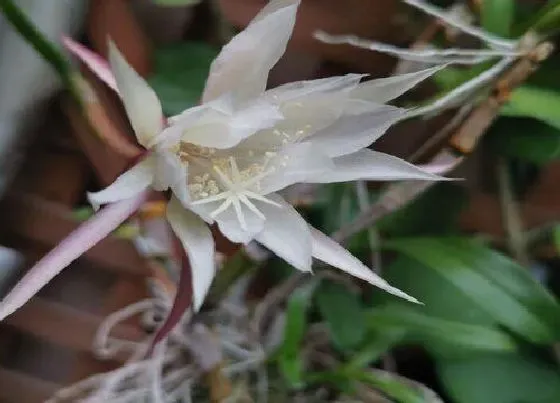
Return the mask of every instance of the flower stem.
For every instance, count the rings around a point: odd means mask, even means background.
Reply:
[[[7,20],[12,26],[40,55],[44,60],[48,62],[57,73],[63,83],[66,87],[77,100],[80,100],[74,83],[72,67],[57,47],[40,32],[29,18],[16,6],[12,0],[0,0],[0,10]]]

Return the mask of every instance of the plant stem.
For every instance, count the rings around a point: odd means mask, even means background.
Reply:
[[[66,59],[51,41],[50,41],[38,30],[30,19],[16,6],[12,0],[0,0],[0,10],[7,20],[12,26],[41,56],[44,60],[48,62],[57,73],[65,86],[79,102],[80,99],[74,83],[72,67]]]

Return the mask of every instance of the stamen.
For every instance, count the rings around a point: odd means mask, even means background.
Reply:
[[[240,194],[239,197],[240,200],[252,211],[260,218],[264,220],[266,219],[266,218],[262,212],[253,204],[245,194]]]
[[[231,168],[233,183],[237,183],[240,182],[241,178],[240,179],[240,174],[236,161],[234,157],[230,156],[229,159],[230,164]]]
[[[246,231],[248,229],[242,209],[239,198],[232,198],[234,209],[238,219],[240,223],[241,228]]]
[[[220,214],[226,210],[232,203],[233,201],[233,197],[230,197],[226,199],[224,203],[223,203],[216,209],[210,213],[210,217],[214,219]]]
[[[244,194],[248,197],[255,199],[268,204],[273,205],[277,207],[282,208],[282,205],[278,203],[266,198],[263,196],[253,192],[249,191],[244,191]]]
[[[252,199],[281,208],[280,204],[269,199],[249,189],[265,177],[274,171],[274,166],[264,172],[264,167],[260,166],[255,167],[251,166],[241,172],[234,157],[228,157],[230,168],[229,172],[222,164],[214,164],[212,168],[226,190],[218,194],[198,194],[203,197],[192,202],[193,206],[215,202],[223,201],[215,210],[210,213],[210,217],[214,218],[228,209],[232,204],[235,211],[236,216],[239,221],[241,229],[248,230],[247,222],[243,210],[244,206],[261,219],[265,221],[266,217],[250,199]],[[204,183],[204,186],[208,187],[210,183],[208,180],[208,174],[204,174],[200,179],[197,176],[198,181]],[[196,183],[190,186],[194,186],[201,187],[201,184]],[[218,189],[214,181],[214,186],[217,193]]]
[[[214,164],[213,169],[218,175],[220,179],[226,187],[231,188],[235,187],[234,186],[234,185],[226,175],[215,165]]]
[[[266,176],[274,172],[275,168],[273,167],[259,174],[248,180],[243,183],[244,186],[247,187],[251,186],[263,179]]]
[[[197,200],[190,203],[190,204],[195,205],[199,205],[217,201],[224,199],[230,196],[231,192],[227,191],[216,195],[207,197],[206,198]]]

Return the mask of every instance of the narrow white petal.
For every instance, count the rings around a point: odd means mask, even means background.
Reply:
[[[282,207],[274,206],[269,204],[263,205],[259,205],[259,209],[266,217],[263,230],[255,237],[255,239],[287,262],[299,270],[304,271],[311,271],[311,238],[308,224],[292,206],[287,203],[278,195],[273,194],[266,196]]]
[[[161,105],[157,96],[144,79],[140,77],[136,71],[130,66],[112,41],[109,41],[109,59],[124,106],[139,143],[147,148],[153,138],[159,134],[163,127],[163,115]]]
[[[167,209],[167,218],[172,228],[179,239],[189,259],[192,275],[193,297],[193,307],[195,311],[200,308],[209,289],[215,274],[215,259],[214,261],[215,250],[213,238],[210,230],[204,221],[188,210],[186,210],[176,198],[172,198],[169,203]]]
[[[62,41],[64,45],[69,51],[80,59],[87,67],[113,90],[118,93],[116,81],[112,71],[106,60],[104,60],[101,56],[69,38],[70,37],[63,36]]]
[[[53,278],[72,262],[107,236],[139,208],[146,198],[147,193],[143,192],[130,199],[127,199],[111,205],[102,210],[89,220],[83,224],[40,260],[31,268],[0,303],[0,321],[22,306]]]
[[[237,35],[225,46],[212,64],[203,97],[203,104],[229,92],[233,93],[236,102],[243,102],[255,97],[264,92],[269,71],[276,63],[284,52],[294,26],[297,8],[301,0],[276,0],[269,3],[246,29]]]
[[[288,83],[267,91],[263,94],[266,99],[273,100],[280,103],[301,98],[314,93],[329,93],[334,91],[338,91],[355,88],[363,77],[367,76],[364,74],[347,74],[343,76],[338,76],[319,79],[294,82]]]
[[[385,133],[388,128],[397,122],[405,115],[406,111],[402,109],[386,105],[381,105],[374,112],[357,115],[347,115],[342,117],[333,124],[309,137],[307,141],[313,144],[314,151],[321,152],[331,157],[335,157],[355,152],[370,145]]]
[[[104,204],[120,201],[131,197],[142,192],[152,184],[154,176],[154,160],[152,156],[149,156],[121,175],[110,185],[104,189],[100,191],[87,194],[88,200],[95,210]]]
[[[321,232],[311,227],[312,251],[313,257],[318,259],[349,274],[366,281],[392,294],[403,298],[412,302],[419,303],[416,299],[410,296],[398,289],[392,286],[366,266],[343,247],[333,240]]]
[[[396,98],[442,69],[443,65],[423,70],[417,72],[404,74],[391,77],[373,80],[359,84],[352,92],[351,95],[354,98],[372,101],[378,103],[385,103]]]
[[[431,172],[431,168],[425,169],[409,163],[397,157],[368,149],[364,149],[354,153],[335,158],[333,159],[334,167],[332,171],[313,178],[308,182],[315,183],[324,183],[343,182],[357,180],[376,180],[380,181],[403,180],[446,180],[446,179]]]

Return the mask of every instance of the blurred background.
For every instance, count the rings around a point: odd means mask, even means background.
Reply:
[[[526,79],[512,87],[498,77],[469,105],[473,108],[495,98],[505,105],[490,118],[465,114],[451,130],[443,130],[462,108],[461,104],[435,116],[409,120],[394,127],[375,144],[375,149],[417,162],[426,162],[447,147],[464,160],[450,175],[465,180],[397,189],[375,183],[295,187],[285,193],[312,224],[330,234],[346,226],[381,200],[382,211],[368,226],[346,238],[346,246],[394,285],[423,301],[424,306],[411,306],[354,281],[325,275],[310,292],[288,291],[272,311],[283,316],[277,348],[265,363],[269,371],[269,401],[512,403],[560,403],[560,307],[558,303],[560,232],[560,60],[555,52],[544,62],[531,64]],[[6,293],[32,264],[93,214],[84,194],[110,184],[128,165],[137,150],[130,145],[134,138],[117,97],[86,69],[70,58],[59,41],[65,34],[106,57],[106,37],[112,38],[134,68],[156,89],[168,117],[198,103],[211,61],[234,34],[242,30],[267,2],[257,0],[0,0],[0,257],[0,294]],[[105,316],[148,295],[147,278],[174,283],[174,274],[137,239],[159,217],[149,209],[86,253],[20,310],[0,324],[0,403],[32,403],[44,401],[62,387],[123,364],[123,359],[100,360],[91,351],[95,335]],[[269,88],[290,82],[356,72],[378,77],[422,68],[421,63],[404,64],[392,56],[349,45],[330,45],[314,39],[316,29],[335,34],[350,34],[407,48],[472,46],[474,40],[396,0],[303,0],[288,50],[269,75]],[[461,18],[498,36],[518,39],[530,26],[544,28],[540,40],[554,43],[560,23],[560,2],[553,0],[475,0],[461,3]],[[249,280],[242,304],[254,308],[294,272],[286,263],[223,241],[219,245],[222,273],[236,273],[217,280],[208,305],[217,304],[226,287],[241,278]],[[419,105],[480,75],[489,65],[447,68],[399,101],[401,105]],[[14,5],[57,50],[50,60],[27,40],[38,36],[14,26]],[[69,71],[75,71],[87,83],[91,96],[84,111],[74,99]],[[119,337],[139,341],[147,331],[134,319],[114,328]],[[200,381],[200,401],[228,401],[212,393],[213,381]],[[486,126],[478,133],[468,132],[466,122]],[[458,3],[439,0],[437,5],[451,11]],[[251,390],[252,380],[242,381]]]

